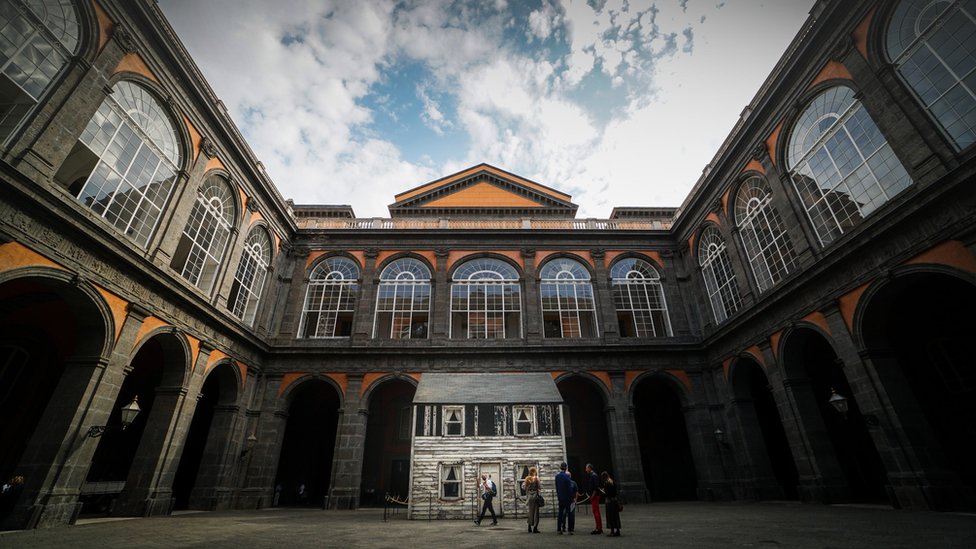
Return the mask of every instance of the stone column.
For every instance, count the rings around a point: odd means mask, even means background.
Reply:
[[[194,509],[215,510],[221,507],[227,508],[228,500],[221,501],[219,492],[222,485],[221,480],[226,477],[227,466],[233,466],[236,456],[232,455],[234,446],[230,442],[237,423],[240,407],[236,404],[217,405],[208,432],[207,441],[200,459],[200,464],[190,497],[190,507]]]
[[[600,336],[608,343],[615,343],[619,341],[620,334],[612,292],[611,283],[605,262],[605,251],[601,249],[592,249],[590,254],[594,261],[594,278],[593,282],[595,291],[596,309],[600,331]]]
[[[767,447],[752,397],[733,397],[730,401],[730,405],[726,410],[726,418],[729,431],[726,443],[734,454],[734,460],[737,465],[734,477],[734,488],[737,498],[758,500],[783,499],[784,493],[773,474]]]
[[[352,337],[354,344],[363,344],[372,339],[373,325],[373,315],[376,299],[377,286],[379,282],[376,270],[376,261],[378,254],[378,250],[374,248],[364,250],[365,262],[362,274],[362,280],[360,288],[360,294],[357,302],[354,322],[355,326]]]
[[[138,331],[148,313],[140,307],[130,304],[116,343],[109,358],[97,357],[69,357],[65,362],[65,369],[39,424],[45,428],[36,430],[27,445],[18,468],[25,478],[25,487],[17,507],[9,518],[2,523],[2,527],[17,528],[47,527],[73,523],[81,509],[78,497],[99,439],[86,437],[88,426],[106,426],[124,375],[123,371],[129,360],[129,354],[135,342]]]
[[[687,433],[698,482],[698,497],[703,500],[733,500],[729,470],[730,456],[726,455],[724,447],[717,442],[715,435],[715,422],[712,416],[713,410],[717,413],[721,412],[722,405],[709,406],[707,393],[701,371],[687,372],[692,386],[688,396],[689,400],[682,409],[685,419]]]
[[[524,267],[523,278],[524,301],[523,322],[525,329],[525,338],[527,343],[536,345],[540,344],[543,336],[542,329],[541,304],[539,297],[539,289],[536,274],[535,260],[536,250],[531,248],[522,248],[521,253]]]
[[[607,425],[611,443],[611,458],[617,486],[624,501],[638,502],[643,501],[643,495],[646,487],[634,414],[634,408],[626,391],[624,371],[610,373],[612,392],[606,410]]]
[[[431,340],[443,341],[450,338],[449,328],[450,304],[451,292],[447,261],[449,250],[445,248],[439,248],[435,250],[436,263],[431,284],[432,300],[432,306],[430,326],[431,326],[430,335]]]
[[[238,498],[238,507],[246,509],[258,509],[273,505],[274,485],[288,414],[281,401],[278,393],[280,389],[283,376],[279,374],[265,374],[255,390],[261,401],[256,403],[260,408],[260,413],[256,420],[256,445],[249,453],[243,485]]]
[[[360,391],[362,384],[362,374],[350,374],[343,405],[339,415],[332,471],[332,481],[330,485],[328,507],[332,509],[354,509],[358,507],[360,494],[363,457],[367,423],[368,409],[363,407],[360,398]]]

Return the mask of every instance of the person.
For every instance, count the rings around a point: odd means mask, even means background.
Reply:
[[[2,493],[0,493],[0,522],[11,514],[16,506],[24,487],[24,476],[17,475],[11,478],[8,483],[4,484],[2,488]]]
[[[301,482],[298,488],[297,492],[299,504],[303,506],[307,504],[307,495],[305,483]]]
[[[557,527],[557,534],[562,534],[566,532],[573,536],[575,525],[575,505],[578,488],[576,482],[572,480],[570,472],[567,469],[567,464],[563,461],[560,465],[560,472],[555,475],[555,482],[558,504]]]
[[[527,520],[529,533],[539,533],[538,526],[540,514],[540,510],[538,504],[538,498],[541,492],[541,480],[538,476],[536,467],[530,467],[527,475],[523,481],[522,487],[526,494],[528,510]]]
[[[601,474],[605,498],[607,526],[610,531],[607,537],[617,537],[621,536],[620,527],[621,529],[618,496],[618,492],[613,479],[609,475],[605,470]]]
[[[492,501],[497,493],[497,489],[495,484],[491,479],[489,474],[482,474],[480,487],[481,491],[481,496],[484,500],[484,502],[479,518],[474,521],[478,526],[484,518],[486,512],[490,512],[492,517],[492,526],[497,525],[497,520]]]
[[[598,535],[603,533],[602,524],[602,518],[600,512],[600,503],[603,490],[599,475],[594,470],[592,464],[587,463],[585,467],[585,471],[587,475],[588,483],[587,492],[590,498],[592,512],[595,522],[595,528],[590,535]]]

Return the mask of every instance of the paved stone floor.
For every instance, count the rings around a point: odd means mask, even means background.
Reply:
[[[505,517],[496,527],[476,526],[468,521],[405,521],[402,514],[384,523],[382,510],[328,511],[309,509],[283,509],[184,514],[146,519],[108,519],[81,521],[78,525],[52,529],[0,533],[0,547],[23,548],[46,547],[71,548],[154,547],[246,548],[255,547],[366,547],[389,548],[421,547],[429,549],[576,547],[639,548],[662,547],[724,548],[728,547],[851,548],[859,547],[898,548],[976,548],[976,515],[901,511],[871,507],[802,505],[794,503],[667,503],[629,506],[622,512],[622,538],[591,537],[592,516],[579,514],[576,536],[555,535],[555,519],[544,518],[538,535],[525,533],[524,521]]]

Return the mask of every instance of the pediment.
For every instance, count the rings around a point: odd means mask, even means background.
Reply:
[[[482,164],[457,173],[428,183],[396,195],[397,202],[388,207],[393,217],[419,216],[430,217],[489,215],[496,217],[543,216],[574,217],[578,206],[573,204],[569,195],[486,164]]]

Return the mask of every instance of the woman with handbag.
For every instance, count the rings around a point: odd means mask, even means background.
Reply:
[[[618,492],[616,487],[614,481],[606,471],[603,471],[601,475],[604,485],[606,517],[607,527],[610,531],[607,537],[617,537],[621,536],[620,529],[620,513],[621,506],[618,499]]]
[[[541,485],[541,481],[538,476],[536,467],[530,467],[527,475],[523,481],[522,486],[526,494],[528,510],[527,520],[529,533],[539,533],[538,526],[540,514],[539,508],[542,504]]]

